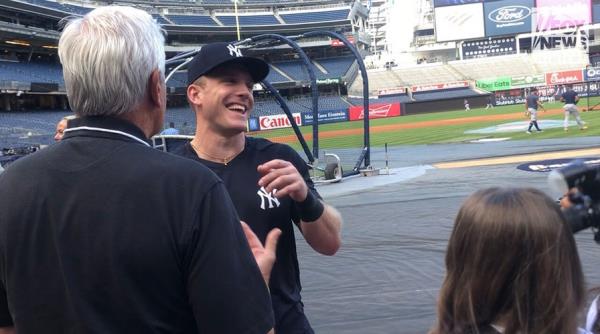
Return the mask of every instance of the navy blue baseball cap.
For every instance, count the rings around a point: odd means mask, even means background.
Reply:
[[[240,64],[245,67],[252,78],[254,82],[260,82],[269,74],[269,65],[261,59],[243,56],[241,50],[233,44],[222,42],[205,44],[187,66],[188,72],[188,86],[200,77],[207,74],[214,69],[222,65]]]

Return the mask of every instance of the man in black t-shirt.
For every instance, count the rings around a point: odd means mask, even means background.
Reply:
[[[286,145],[273,143],[265,139],[246,137],[247,121],[254,104],[252,92],[253,85],[267,77],[269,66],[260,59],[245,57],[235,45],[224,43],[214,43],[203,46],[188,66],[188,82],[187,97],[196,114],[197,126],[194,139],[174,153],[199,161],[215,172],[224,182],[241,219],[249,224],[262,241],[268,231],[276,227],[283,231],[278,244],[277,257],[269,284],[275,317],[275,333],[314,333],[304,313],[300,293],[301,289],[294,233],[295,224],[311,247],[321,254],[334,255],[340,246],[341,216],[334,208],[324,203],[315,189],[306,164],[295,151]]]
[[[560,100],[565,103],[564,108],[564,131],[568,131],[569,123],[569,116],[573,114],[581,131],[587,129],[586,123],[581,120],[576,104],[578,103],[579,99],[578,93],[574,91],[571,85],[569,85],[564,93],[562,93]]]
[[[18,160],[0,175],[0,332],[17,330],[19,334],[40,333],[188,333],[246,333],[265,334],[273,328],[272,306],[266,283],[274,260],[277,230],[270,233],[264,248],[248,228],[241,225],[223,183],[210,170],[192,161],[153,149],[147,139],[161,130],[166,104],[164,37],[159,26],[148,13],[131,7],[104,6],[69,22],[64,29],[59,42],[58,53],[64,69],[65,84],[71,107],[78,117],[70,122],[61,141],[45,149]]]

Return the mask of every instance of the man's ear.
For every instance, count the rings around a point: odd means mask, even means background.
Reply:
[[[163,100],[166,95],[163,91],[166,87],[166,83],[164,82],[164,78],[159,69],[155,69],[151,74],[149,81],[149,89],[148,93],[150,100],[154,105],[159,107],[163,105]]]
[[[187,87],[187,97],[189,102],[194,105],[201,105],[202,103],[202,99],[204,90],[202,86],[193,84],[192,84]]]

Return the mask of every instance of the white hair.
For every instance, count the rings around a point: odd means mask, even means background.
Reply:
[[[158,68],[164,79],[165,56],[163,31],[149,14],[141,10],[123,6],[105,6],[93,10],[83,17],[73,19],[67,23],[59,41],[58,52],[63,68],[63,72],[67,94],[72,109],[78,116],[105,115],[119,115],[130,111],[144,98],[151,73]]]

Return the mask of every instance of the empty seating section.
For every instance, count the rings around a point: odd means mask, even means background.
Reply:
[[[324,72],[316,66],[311,65],[317,79],[335,78],[339,78],[345,75],[355,59],[351,56],[345,56],[343,57],[317,59],[313,61],[322,66],[327,73]],[[294,80],[299,81],[309,81],[310,79],[303,62],[299,60],[295,60],[289,61],[276,62],[271,65],[284,72]],[[270,71],[275,73],[275,70]],[[278,82],[272,80],[269,81]],[[286,78],[285,81],[289,81]]]
[[[295,61],[286,61],[273,63],[272,66],[275,66],[287,74],[293,79],[299,81],[308,81],[309,77],[308,73],[303,63],[300,61],[293,60]],[[319,70],[313,66],[313,71],[315,71],[315,76]]]
[[[23,82],[56,83],[60,85],[64,84],[62,73],[62,69],[59,64],[43,63],[38,63],[30,62],[32,63],[9,62],[0,61],[0,81],[16,81]]]
[[[243,15],[238,16],[239,24],[243,26],[250,26],[273,25],[277,25],[281,23],[276,19],[274,15],[270,14],[265,15]],[[236,26],[236,20],[235,16],[231,15],[216,15],[217,19],[225,26]]]
[[[69,13],[79,14],[80,15],[84,15],[93,9],[87,8],[69,4],[62,4],[54,1],[40,0],[27,0],[27,2],[40,6],[57,10]]]
[[[289,82],[290,80],[272,68],[271,67],[269,74],[266,79],[267,81],[271,83],[284,82]]]
[[[324,59],[320,59],[314,60],[326,69],[328,73],[324,76],[330,78],[335,78],[344,76],[347,72],[351,65],[354,61],[354,56],[346,56],[348,57],[328,58]]]
[[[327,10],[320,11],[285,13],[280,13],[281,18],[288,24],[294,24],[316,22],[336,21],[347,20],[349,15],[350,10],[346,8],[347,9]]]
[[[521,55],[515,55],[483,58],[449,62],[448,65],[452,67],[466,78],[470,80],[473,80],[489,78],[501,76],[509,76],[530,75],[538,73],[538,71],[532,63],[527,55]]]
[[[400,78],[400,76],[393,71],[381,69],[377,69],[368,71],[368,77],[369,89],[370,95],[377,95],[380,90],[405,87],[408,85]],[[363,95],[363,85],[362,76],[358,75],[355,80],[351,85],[348,90],[350,95]]]
[[[156,21],[158,24],[163,25],[168,24],[172,24],[166,20],[162,15],[158,14],[152,14],[152,16]]]
[[[204,15],[165,15],[166,18],[172,22],[177,25],[187,25],[208,26],[219,26],[210,16]]]
[[[572,50],[549,51],[542,53],[521,54],[464,60],[451,61],[446,64],[424,64],[403,68],[381,69],[368,70],[370,95],[377,95],[380,90],[393,89],[405,87],[461,81],[471,81],[506,76],[525,76],[557,71],[583,69],[589,62],[586,54],[580,50]],[[350,95],[362,95],[362,78],[360,74],[348,89]]]
[[[253,116],[261,116],[278,114],[282,114],[283,110],[275,100],[276,99],[256,99],[254,110],[252,113]],[[339,96],[319,96],[319,110],[324,111],[345,110],[351,105]],[[286,102],[292,113],[311,112],[312,110],[312,97],[297,97],[290,99],[284,99]]]

